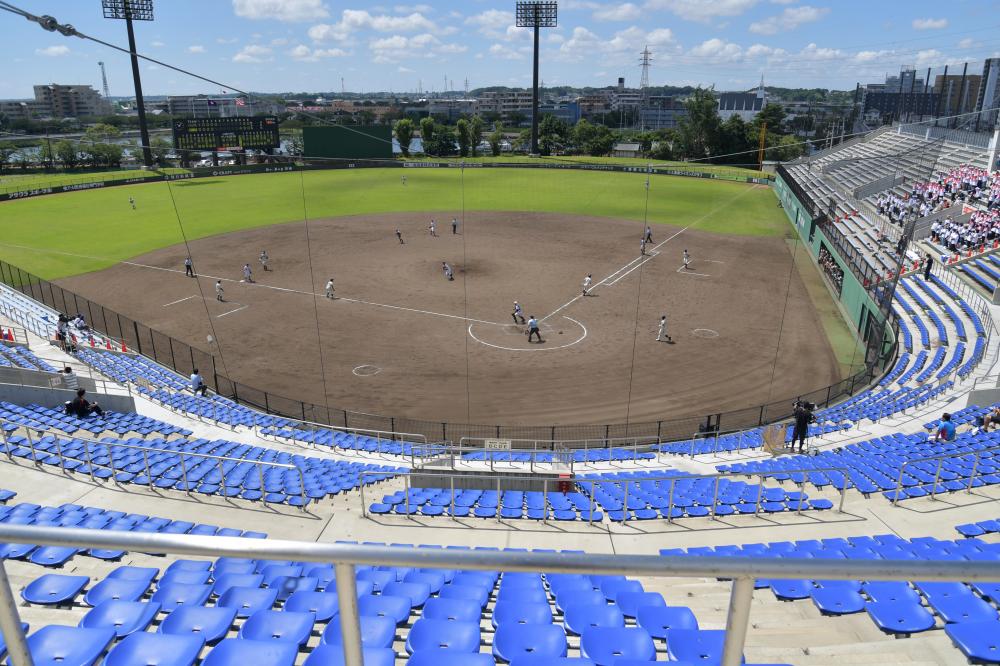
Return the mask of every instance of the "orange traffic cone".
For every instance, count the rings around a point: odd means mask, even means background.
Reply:
[[[15,340],[12,327],[8,329],[5,335],[5,339],[12,342]]]
[[[121,349],[121,350],[123,353],[128,351],[126,345],[127,344],[123,341],[122,340]]]
[[[91,348],[95,347],[95,343],[93,337],[92,336],[89,340]]]
[[[109,341],[108,342],[106,339],[105,344],[107,350],[112,350],[112,347]]]

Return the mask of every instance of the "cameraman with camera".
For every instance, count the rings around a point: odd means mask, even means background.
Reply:
[[[806,402],[799,399],[793,405],[793,414],[795,422],[791,444],[791,448],[794,452],[795,446],[795,442],[799,441],[799,453],[805,453],[808,434],[809,425],[815,421],[813,411],[816,406],[812,403]]]

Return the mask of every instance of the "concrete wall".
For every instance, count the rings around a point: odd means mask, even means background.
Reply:
[[[0,384],[21,384],[29,386],[48,388],[66,388],[62,373],[55,373],[11,367],[0,367]],[[78,386],[92,392],[96,392],[96,383],[93,379],[77,375]]]
[[[23,406],[34,404],[52,408],[59,408],[75,397],[75,391],[64,389],[58,389],[6,384],[0,384],[0,400]],[[120,412],[135,412],[135,402],[131,396],[115,395],[92,393],[88,391],[86,398],[92,402],[98,403],[103,409]]]

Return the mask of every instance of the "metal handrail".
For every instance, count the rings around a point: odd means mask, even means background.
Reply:
[[[973,465],[968,478],[968,483],[966,487],[966,492],[971,492],[981,454],[1000,451],[1000,445],[977,450],[959,453],[941,454],[908,460],[901,465],[897,479],[897,484],[894,494],[892,505],[897,506],[903,486],[902,481],[906,467],[917,463],[928,462],[938,460],[930,496],[932,500],[936,499],[937,487],[943,462],[949,459],[958,459],[970,456],[974,457]]]
[[[325,430],[355,435],[360,435],[377,438],[380,446],[382,440],[393,441],[403,441],[421,445],[428,445],[426,436],[422,434],[359,428],[344,427],[318,423],[284,416],[279,416],[280,419],[305,426],[312,430]],[[266,435],[261,432],[262,425],[257,422],[257,410],[253,410],[254,418],[252,429],[257,436],[265,439],[269,436],[276,441],[297,442],[303,442],[293,437],[278,436],[272,432]],[[413,461],[413,455],[411,451],[411,464]],[[334,445],[331,448],[341,448]]]
[[[179,456],[183,481],[186,489],[188,483],[187,474],[186,456],[217,461],[221,479],[221,486],[225,488],[225,473],[222,463],[229,462],[253,464],[257,467],[261,489],[264,494],[264,467],[297,471],[299,478],[300,488],[301,510],[305,510],[307,502],[303,471],[295,465],[193,452],[141,446],[124,443],[103,441],[91,438],[68,435],[63,437],[51,433],[56,442],[60,468],[66,472],[66,459],[62,450],[62,439],[83,443],[90,477],[93,482],[98,482],[93,471],[95,467],[110,470],[117,486],[117,471],[113,456],[109,456],[109,465],[94,462],[90,444],[94,444],[102,447],[137,450],[142,452],[149,490],[153,490],[154,484],[150,470],[149,453],[165,453]],[[0,434],[6,456],[12,457],[8,431],[2,427],[7,422],[25,430],[31,454],[31,460],[36,466],[40,462],[31,433],[32,427],[10,421],[0,421]]]
[[[732,579],[721,666],[738,666],[742,659],[756,579],[812,579],[987,582],[1000,578],[1000,561],[838,560],[791,558],[735,558],[716,556],[693,556],[619,555],[410,548],[291,541],[274,539],[253,540],[236,537],[216,537],[0,524],[0,542],[121,550],[174,555],[304,561],[334,565],[345,664],[363,663],[356,588],[356,565],[498,571]],[[19,611],[2,561],[0,561],[0,626],[14,666],[34,666],[21,625]]]
[[[631,483],[648,482],[669,482],[670,503],[667,510],[668,522],[673,522],[672,514],[674,490],[678,480],[714,479],[711,519],[716,520],[719,480],[743,477],[760,478],[753,516],[759,516],[763,499],[765,479],[779,472],[783,474],[825,472],[838,472],[844,475],[845,482],[849,477],[848,467],[827,467],[786,469],[764,472],[747,471],[735,472],[721,472],[700,475],[683,473],[679,476],[664,476],[622,479],[608,478],[568,478],[571,484],[590,485],[588,525],[593,523],[595,508],[594,492],[596,484],[610,483],[623,484],[624,497],[622,501],[624,514],[622,524],[628,523],[628,488]],[[561,480],[527,475],[501,475],[458,473],[452,474],[442,473],[433,476],[448,481],[451,495],[450,506],[454,515],[455,501],[455,479],[495,480],[497,493],[501,494],[503,481],[542,481],[542,492],[547,494],[550,481],[554,484]],[[411,517],[409,506],[410,476],[423,476],[422,471],[396,472],[362,471],[359,476],[361,511],[363,518],[368,518],[368,508],[365,499],[365,477],[394,478],[402,477],[404,482],[404,503],[407,520]],[[840,489],[840,500],[837,511],[842,514],[846,498],[847,486],[846,481]],[[803,501],[799,499],[795,515],[801,515]],[[499,506],[495,520],[501,520]],[[548,516],[546,512],[543,523],[547,522]]]

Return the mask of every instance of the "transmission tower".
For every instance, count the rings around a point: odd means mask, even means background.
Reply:
[[[110,96],[108,83],[106,75],[105,64],[102,60],[98,64],[101,71],[103,91],[103,95],[106,100],[110,101]]]
[[[649,71],[652,61],[652,54],[648,48],[648,46],[646,46],[640,55],[641,55],[640,62],[642,70],[640,82],[640,89],[641,93],[645,98],[646,90],[649,86]]]

